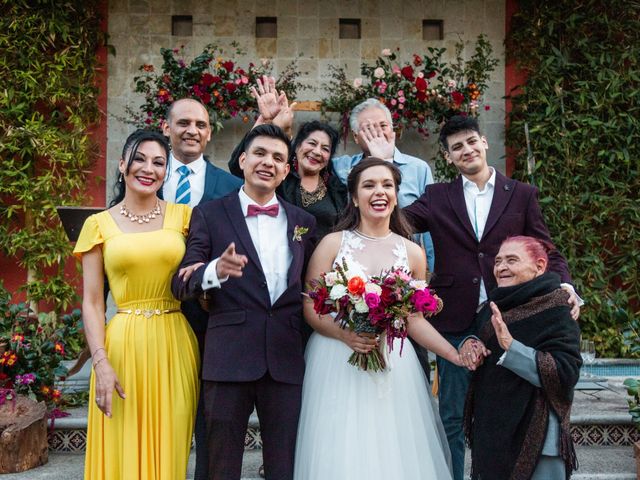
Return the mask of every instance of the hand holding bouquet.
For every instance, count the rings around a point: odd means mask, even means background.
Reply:
[[[408,317],[415,313],[422,313],[425,317],[437,314],[442,308],[442,300],[431,292],[425,280],[414,280],[405,268],[394,269],[366,279],[350,272],[344,258],[341,264],[337,264],[334,270],[322,274],[319,278],[312,281],[307,289],[307,295],[314,301],[314,310],[318,315],[336,313],[335,320],[343,328],[348,328],[358,334],[366,336],[385,334],[388,348],[392,350],[395,338],[401,338],[401,354],[404,340],[407,335]],[[368,353],[353,353],[349,359],[349,363],[363,370],[380,371],[386,369],[386,363],[380,350],[376,349]]]

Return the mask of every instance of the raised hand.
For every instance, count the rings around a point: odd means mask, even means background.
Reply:
[[[283,100],[288,105],[284,92],[278,93],[276,89],[274,77],[265,76],[261,79],[257,78],[257,89],[254,85],[250,89],[253,97],[256,99],[260,115],[265,123],[271,122],[280,112],[283,106]]]
[[[510,333],[507,327],[502,318],[501,313],[497,306],[494,302],[490,303],[492,314],[491,321],[494,327],[499,345],[506,351],[510,348],[513,338]]]
[[[395,145],[395,132],[391,131],[388,135],[384,132],[378,123],[367,122],[361,125],[358,136],[364,143],[363,147],[369,152],[369,155],[375,157],[383,159],[392,159],[394,155]]]
[[[230,277],[238,278],[242,276],[242,269],[247,264],[248,260],[245,255],[236,254],[235,247],[235,243],[232,242],[218,259],[216,266],[216,272],[219,279]]]

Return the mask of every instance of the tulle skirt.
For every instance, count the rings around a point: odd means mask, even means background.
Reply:
[[[385,480],[450,479],[450,456],[443,428],[435,409],[426,379],[410,342],[406,340],[400,357],[400,341],[396,340],[393,351],[389,353],[389,369],[383,372],[371,373],[362,371],[346,362],[352,352],[343,342],[314,333],[309,340],[305,355],[307,364],[303,386],[301,414],[297,440],[294,479],[299,480]]]

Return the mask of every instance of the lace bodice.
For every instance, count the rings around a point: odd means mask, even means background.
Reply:
[[[348,231],[344,230],[342,234],[342,242],[334,263],[342,263],[342,258],[346,260],[350,271],[355,271],[365,278],[374,275],[378,275],[382,272],[394,268],[409,268],[405,239],[395,233],[391,233],[385,237],[377,238],[367,236],[355,230]]]

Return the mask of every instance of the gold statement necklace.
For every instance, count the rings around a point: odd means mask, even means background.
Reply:
[[[157,200],[155,207],[149,212],[145,214],[135,214],[129,210],[124,202],[121,206],[120,210],[120,214],[128,218],[132,222],[136,222],[140,224],[147,223],[159,216],[163,215],[162,214],[159,200]]]
[[[317,188],[311,192],[306,191],[300,182],[300,189],[302,205],[305,208],[321,200],[325,197],[327,192],[327,188],[325,182],[320,177]]]

